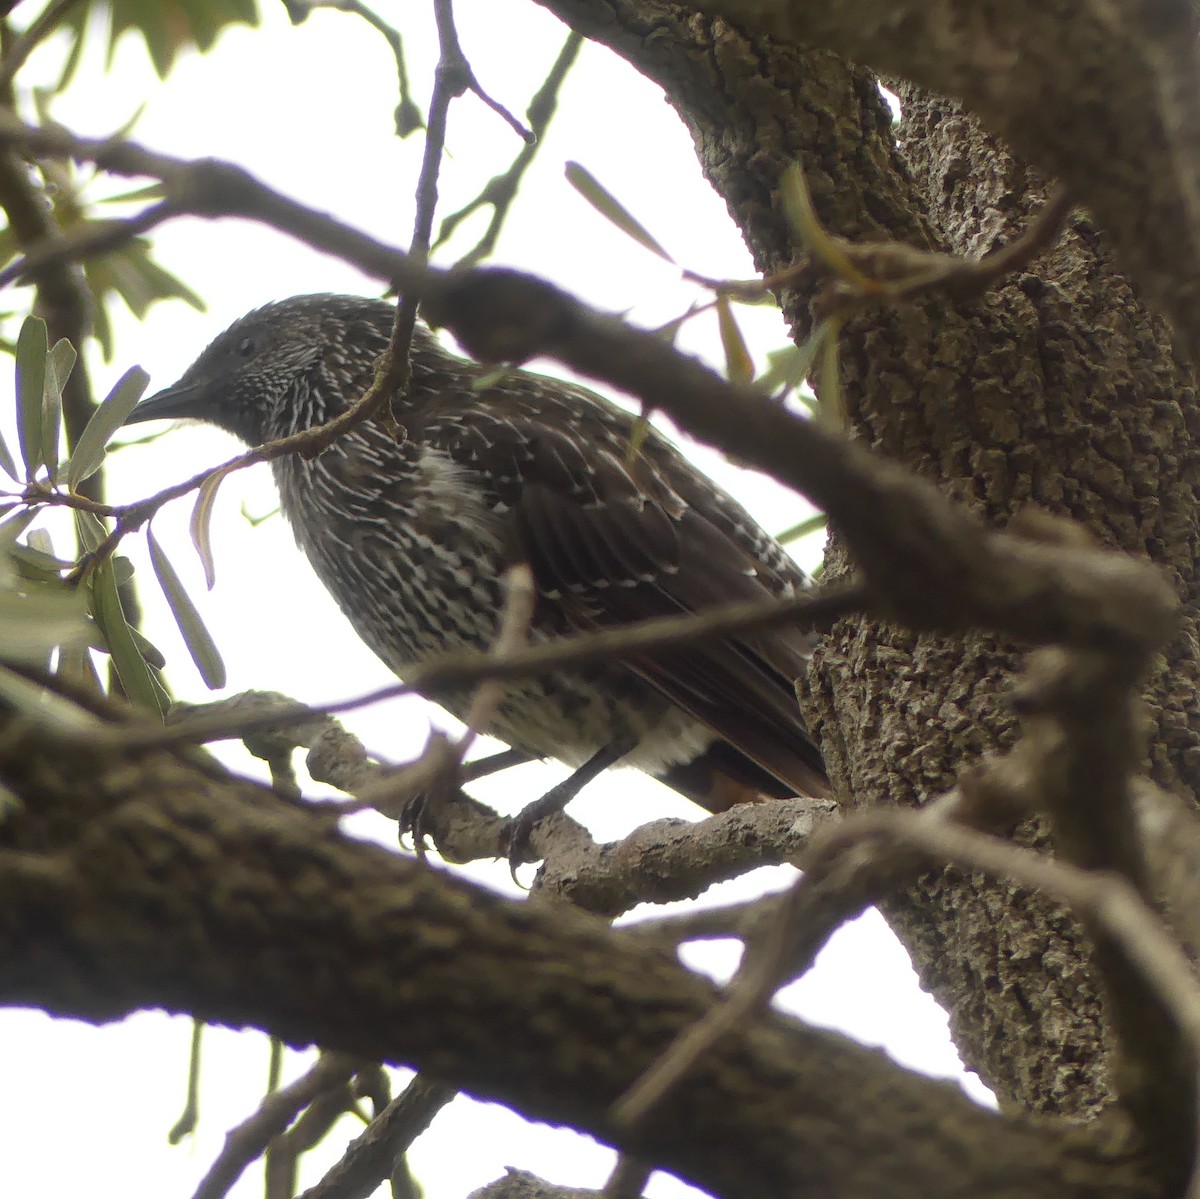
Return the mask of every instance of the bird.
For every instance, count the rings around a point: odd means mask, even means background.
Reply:
[[[489,649],[496,637],[506,570],[517,562],[529,565],[536,592],[528,636],[533,643],[654,618],[698,613],[723,604],[794,596],[812,584],[779,543],[661,434],[611,401],[581,386],[516,368],[500,373],[452,353],[419,321],[410,346],[411,380],[392,400],[393,424],[377,417],[355,427],[313,458],[290,453],[271,461],[282,510],[303,553],[361,639],[401,680],[414,665],[442,651]],[[800,714],[793,687],[810,659],[815,635],[793,625],[726,635],[700,645],[531,676],[513,681],[488,730],[524,757],[557,759],[576,771],[536,813],[560,807],[588,780],[613,763],[639,768],[713,813],[745,801],[830,794],[821,755]],[[218,426],[252,447],[321,425],[342,413],[365,392],[391,336],[395,309],[387,300],[317,293],[278,301],[249,312],[216,337],[174,384],[139,402],[126,423],[187,418]],[[469,688],[429,696],[461,719],[471,703]]]

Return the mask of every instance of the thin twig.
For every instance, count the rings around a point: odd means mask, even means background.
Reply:
[[[434,734],[420,757],[409,765],[359,790],[357,807],[374,808],[388,815],[403,819],[414,796],[425,795],[427,803],[442,798],[458,786],[463,760],[479,735],[487,732],[509,691],[509,681],[485,676],[478,685],[465,720],[466,731],[453,743],[441,734]],[[495,640],[488,653],[489,657],[502,659],[520,651],[525,643],[534,612],[536,593],[532,573],[527,564],[517,564],[504,573],[505,599]],[[417,854],[423,853],[423,838],[415,835]]]
[[[191,717],[167,727],[140,721],[135,713],[126,724],[106,730],[90,730],[88,736],[131,748],[143,748],[243,736],[246,732],[311,719],[314,714],[335,714],[414,692],[436,694],[439,690],[474,684],[485,678],[514,679],[545,671],[687,647],[718,636],[794,623],[817,625],[865,609],[869,602],[866,593],[854,584],[834,586],[816,595],[807,593],[787,599],[729,605],[696,615],[652,619],[615,629],[578,634],[545,642],[500,656],[477,653],[453,653],[432,658],[408,671],[408,681],[395,683],[345,701],[310,708],[298,705],[254,716],[231,717],[228,713]]]
[[[427,1129],[438,1112],[454,1099],[457,1093],[454,1089],[418,1075],[371,1123],[363,1133],[348,1145],[339,1162],[316,1184],[302,1193],[297,1199],[367,1199],[388,1176],[419,1135]]]
[[[492,214],[486,229],[474,247],[459,259],[459,267],[475,265],[491,255],[525,174],[543,143],[543,137],[557,109],[558,94],[585,40],[575,31],[570,32],[544,82],[529,104],[527,114],[533,138],[526,142],[505,172],[492,178],[475,198],[462,208],[447,216],[442,222],[434,248],[446,243],[462,221],[485,205],[491,206]]]
[[[454,26],[451,0],[435,0],[434,9],[440,48],[429,112],[424,150],[415,194],[416,208],[409,257],[414,264],[423,267],[428,263],[431,234],[438,197],[438,180],[444,149],[450,103],[468,88],[471,72],[462,54]],[[411,345],[417,321],[418,297],[414,294],[400,292],[390,341],[379,368],[391,387],[391,394],[404,394],[411,380]],[[384,410],[386,422],[395,427],[395,422],[390,403]]]
[[[641,1159],[626,1154],[620,1154],[600,1194],[600,1199],[640,1199],[655,1168]]]
[[[222,1199],[248,1166],[265,1152],[271,1141],[285,1131],[294,1119],[319,1096],[344,1084],[363,1063],[344,1054],[323,1053],[311,1069],[299,1079],[287,1086],[269,1094],[251,1117],[228,1132],[225,1145],[195,1192],[193,1199]]]
[[[293,24],[301,24],[313,10],[328,9],[348,13],[362,18],[386,40],[392,52],[397,72],[399,99],[395,112],[396,130],[399,137],[403,138],[423,125],[419,110],[412,98],[401,34],[359,0],[284,0]]]

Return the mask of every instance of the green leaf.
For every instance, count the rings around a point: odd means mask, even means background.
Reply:
[[[180,53],[189,48],[207,52],[225,28],[237,22],[256,27],[260,20],[256,0],[107,0],[103,7],[108,14],[107,66],[111,69],[117,41],[127,32],[134,32],[142,38],[158,75],[163,79],[169,73]],[[88,31],[90,17],[98,6],[90,4],[76,4],[67,13],[62,26],[74,32],[77,48]],[[65,79],[60,82],[60,89],[67,84]],[[72,57],[79,52],[73,47]]]
[[[283,510],[279,505],[261,514],[255,514],[251,512],[244,500],[240,508],[240,513],[242,517],[251,527],[256,528],[267,521],[281,515]]]
[[[149,374],[138,365],[125,372],[95,411],[78,440],[68,468],[68,487],[73,491],[103,464],[107,442],[123,424],[144,392],[149,381]]]
[[[16,545],[16,540],[28,527],[38,515],[37,509],[27,506],[22,506],[0,522],[0,550],[6,549],[10,551]]]
[[[683,325],[693,318],[708,306],[693,301],[685,312],[662,325],[651,330],[654,335],[667,343],[673,345]]]
[[[118,296],[137,317],[143,318],[151,305],[162,300],[181,299],[200,312],[205,310],[204,301],[176,276],[153,260],[149,239],[140,237],[133,239],[111,253],[87,261],[84,265],[85,278],[96,300],[94,333],[101,347],[105,361],[111,361],[113,350],[112,332],[105,305],[112,296]],[[77,222],[75,228],[81,230],[101,222]]]
[[[76,359],[75,349],[64,339],[60,339],[48,352],[45,369],[42,420],[42,452],[52,480],[57,473],[63,409],[62,392]]]
[[[827,517],[825,513],[816,513],[781,533],[777,534],[775,538],[780,544],[785,545],[801,539],[826,527],[827,523]]]
[[[103,635],[122,687],[132,703],[160,716],[164,710],[159,686],[155,683],[148,665],[138,648],[121,606],[116,580],[111,563],[107,561],[98,564],[92,572],[90,584],[92,614]]]
[[[45,665],[54,649],[61,645],[77,643],[86,639],[87,633],[83,604],[75,589],[56,582],[53,586],[38,587],[31,593],[6,590],[0,593],[0,661]]]
[[[70,735],[77,736],[95,730],[98,722],[92,715],[77,705],[14,672],[0,668],[0,695],[12,707],[44,725],[49,724]]]
[[[53,554],[37,546],[17,543],[11,546],[8,552],[19,574],[24,578],[36,581],[61,581],[62,577],[73,568],[74,563],[59,558]]]
[[[56,675],[85,690],[97,694],[103,694],[103,687],[93,657],[87,646],[65,647],[59,652],[56,665]]]
[[[76,530],[80,546],[87,553],[95,552],[108,536],[108,529],[103,520],[94,514],[80,509],[74,509]]]
[[[60,93],[68,87],[75,74],[82,57],[82,53],[84,46],[84,24],[72,29],[73,39],[69,53],[58,78],[53,87],[54,93]],[[85,22],[88,15],[88,6],[78,5],[75,14]],[[64,31],[72,26],[72,22],[68,20],[63,25]]]
[[[716,298],[716,308],[720,335],[726,361],[727,374],[730,380],[736,382],[748,382],[754,377],[754,365],[743,336],[734,316],[731,304],[726,296],[719,294]]]
[[[160,200],[165,198],[167,191],[166,184],[160,180],[151,183],[103,197],[99,202],[105,204],[114,204],[140,202],[148,200]]]
[[[819,323],[801,346],[788,345],[767,353],[768,369],[755,380],[755,385],[770,395],[798,389],[804,384],[813,368],[814,361],[828,338],[836,332],[838,325],[836,321],[826,318]]]
[[[59,340],[49,351],[47,362],[46,390],[61,397],[64,388],[77,360],[77,353],[71,343],[64,338]]]
[[[2,435],[0,435],[0,467],[9,477],[18,482],[22,481],[13,458],[10,450]]]
[[[32,480],[43,459],[42,413],[48,351],[47,328],[44,320],[30,316],[23,323],[18,338],[16,361],[17,421],[19,443],[26,470],[25,480]]]
[[[207,588],[211,590],[215,582],[215,563],[212,550],[210,525],[213,505],[220,485],[226,476],[226,471],[218,470],[203,483],[199,490],[190,521],[190,534],[204,569]]]
[[[152,530],[147,528],[147,542],[152,566],[188,650],[206,686],[214,690],[223,687],[226,681],[226,670],[220,654],[197,609],[188,595],[172,565],[159,546]]]
[[[843,249],[842,244],[828,233],[817,216],[804,172],[798,164],[793,164],[784,173],[780,181],[780,191],[784,213],[807,251],[842,278],[864,288],[870,285]]]
[[[629,451],[626,460],[631,463],[639,457],[651,429],[650,420],[651,409],[644,405],[643,406],[632,424]]]
[[[135,626],[129,626],[134,642],[145,661],[156,670],[161,670],[165,668],[166,662],[165,654]]]
[[[674,261],[661,245],[589,171],[577,162],[568,162],[565,167],[565,177],[572,187],[602,215],[628,236],[645,248],[673,265]]]

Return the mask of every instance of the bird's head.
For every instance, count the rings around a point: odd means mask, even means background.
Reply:
[[[198,419],[221,427],[252,446],[327,421],[357,399],[369,384],[377,357],[388,344],[393,309],[386,302],[351,296],[310,295],[273,303],[245,315],[219,335],[174,384],[138,403],[126,424],[162,419]]]

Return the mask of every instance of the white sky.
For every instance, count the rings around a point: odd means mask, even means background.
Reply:
[[[390,51],[362,20],[320,11],[293,29],[278,2],[263,0],[264,28],[228,32],[211,55],[185,57],[164,87],[157,83],[138,40],[125,38],[109,75],[95,52],[54,115],[80,133],[108,134],[147,102],[134,136],[147,145],[183,157],[213,155],[243,163],[272,186],[401,246],[408,240],[422,138],[397,141],[390,130],[396,83]],[[211,1030],[206,1039],[200,1133],[181,1148],[167,1147],[165,1135],[182,1106],[190,1023],[150,1012],[102,1030],[26,1012],[0,1012],[0,1195],[186,1198],[218,1152],[227,1127],[254,1109],[266,1074],[267,1042],[257,1033]],[[709,276],[747,277],[753,268],[723,205],[702,179],[687,134],[659,91],[606,51],[589,46],[581,58],[495,258],[552,279],[597,305],[654,325],[682,313],[694,294],[671,268],[635,245],[593,212],[563,180],[563,162],[581,160],[685,264]],[[218,582],[208,594],[186,532],[191,502],[179,502],[155,520],[155,531],[198,602],[227,659],[230,693],[254,686],[324,703],[386,684],[391,676],[357,640],[315,580],[278,517],[253,528],[239,513],[267,514],[277,503],[265,466],[224,483],[214,523]],[[135,361],[150,371],[153,389],[171,382],[228,322],[260,303],[302,292],[379,290],[350,269],[256,225],[180,220],[156,234],[158,259],[208,300],[207,315],[179,303],[157,306],[143,325],[116,311],[117,359],[91,363],[100,395]],[[938,1075],[962,1076],[941,1012],[918,987],[903,951],[873,913],[837,935],[812,973],[782,994],[787,1008],[886,1049],[898,1060]],[[564,1130],[528,1124],[499,1107],[459,1099],[417,1144],[411,1160],[429,1199],[456,1199],[515,1165],[563,1184],[599,1185],[611,1159],[607,1151]],[[556,54],[565,30],[529,0],[458,0],[458,24],[465,51],[484,87],[519,115]],[[452,107],[440,212],[459,207],[516,154],[517,139],[498,117],[469,96]],[[197,426],[111,458],[110,489],[115,503],[141,498],[237,451],[226,436]],[[698,810],[643,776],[625,773],[592,786],[571,810],[604,840],[622,836],[643,821],[669,815],[697,818]],[[450,718],[405,698],[347,721],[372,748],[400,760],[419,751],[431,719],[448,728]],[[696,457],[769,527],[780,531],[808,513],[803,501],[699,448]],[[164,652],[178,697],[199,702],[207,696],[147,570],[139,566],[149,633]],[[425,108],[435,59],[427,4],[380,5],[402,18],[414,95]],[[565,773],[555,766],[529,766],[476,788],[481,798],[511,812]],[[786,341],[779,315],[756,308],[744,311],[744,328],[758,355]],[[785,883],[790,872],[778,869],[719,889],[720,900]],[[695,352],[720,359],[714,324],[698,320],[682,340]],[[510,889],[505,866],[483,864],[468,873],[498,889]],[[47,50],[21,78],[52,77],[59,58]],[[392,843],[395,826],[368,819],[355,827]],[[729,971],[734,958],[710,947],[703,960],[710,970]],[[307,1162],[301,1182],[312,1183],[337,1146]],[[465,252],[487,219],[483,213],[451,247]],[[232,1194],[261,1195],[261,1175],[252,1170]],[[688,1194],[681,1183],[659,1176],[651,1195]],[[308,1057],[289,1053],[285,1076],[299,1074]],[[145,560],[140,536],[122,547],[139,564]],[[126,185],[103,182],[96,190],[115,194]],[[228,760],[255,769],[231,749]]]

